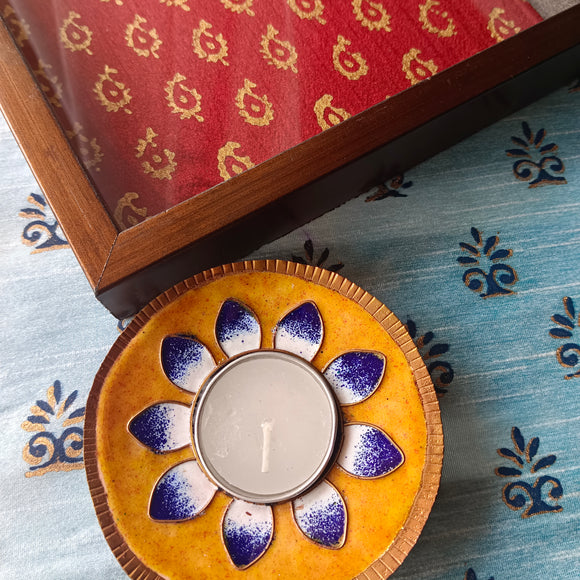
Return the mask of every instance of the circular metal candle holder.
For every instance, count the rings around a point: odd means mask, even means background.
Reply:
[[[340,422],[340,416],[332,390],[322,374],[305,360],[287,352],[272,350],[261,350],[239,355],[217,369],[205,382],[196,399],[192,416],[192,437],[198,461],[208,476],[217,486],[230,495],[253,503],[266,504],[280,503],[299,496],[308,490],[324,475],[335,452]],[[245,441],[256,436],[260,421],[248,424],[243,415],[244,406],[251,404],[254,408],[261,403],[270,409],[261,415],[272,422],[272,438],[269,462],[277,467],[260,465],[260,457],[248,458],[243,456]],[[293,408],[291,398],[300,396],[304,402],[301,409]],[[312,402],[317,402],[319,413],[307,413]],[[266,365],[277,376],[263,376]],[[290,395],[284,401],[281,397],[290,390]],[[285,437],[277,435],[283,428]]]
[[[133,579],[244,576],[249,579],[271,577],[386,579],[399,567],[417,540],[429,514],[439,486],[443,454],[443,437],[438,402],[428,371],[404,325],[381,302],[340,275],[319,268],[269,259],[231,264],[208,270],[171,288],[143,309],[114,343],[97,374],[86,407],[84,453],[87,478],[98,520],[108,543],[126,573]],[[332,412],[323,452],[300,483],[267,494],[230,483],[205,454],[202,428],[204,403],[238,364],[270,356],[296,362],[317,388]],[[318,319],[318,330],[302,335],[305,346],[293,350],[293,325],[300,317],[302,322]],[[359,385],[343,390],[343,366],[366,365]],[[225,330],[219,325],[233,316],[248,332],[241,338],[233,324]],[[250,533],[255,555],[239,544]],[[197,485],[192,504],[180,494]],[[245,339],[254,346],[234,352]],[[197,386],[191,389],[189,373],[197,376]],[[158,438],[157,427],[168,436]],[[181,421],[178,429],[165,428]],[[166,502],[168,489],[174,500]]]

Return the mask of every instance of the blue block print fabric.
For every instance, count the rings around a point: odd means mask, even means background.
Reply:
[[[393,578],[397,580],[466,580],[573,579],[580,569],[579,525],[580,515],[580,257],[580,92],[576,85],[558,91],[252,254],[250,258],[279,258],[325,267],[344,275],[383,301],[406,325],[431,374],[440,400],[445,441],[445,457],[440,491],[422,536]],[[1,579],[123,579],[125,575],[106,544],[96,518],[84,476],[83,443],[84,407],[95,373],[126,321],[117,322],[95,299],[60,228],[4,122],[0,120],[1,320],[0,418],[2,422],[0,515]]]

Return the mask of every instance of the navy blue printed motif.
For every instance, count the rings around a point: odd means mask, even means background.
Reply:
[[[555,313],[550,319],[558,325],[549,331],[549,335],[554,339],[566,342],[557,349],[556,353],[556,357],[560,365],[571,370],[579,365],[580,359],[580,345],[577,341],[573,341],[574,332],[580,324],[580,320],[576,319],[576,312],[573,300],[569,297],[564,297],[562,301],[564,309],[564,314]],[[565,375],[565,379],[580,378],[580,368],[573,372]]]
[[[325,248],[317,259],[315,259],[315,252],[314,245],[311,239],[307,239],[304,244],[304,250],[306,258],[301,257],[294,254],[291,255],[291,260],[294,262],[305,265],[309,265],[324,268],[329,271],[336,272],[340,271],[344,266],[344,265],[341,261],[330,265],[325,265],[329,257],[330,253],[329,249]]]
[[[496,451],[500,456],[511,461],[516,467],[500,467],[495,470],[496,475],[505,478],[518,478],[517,480],[505,485],[502,491],[502,497],[505,504],[514,511],[523,510],[521,518],[528,518],[537,515],[562,511],[563,507],[556,502],[563,496],[563,489],[560,481],[553,477],[545,475],[539,477],[532,483],[536,473],[553,465],[557,459],[555,455],[549,455],[536,459],[540,441],[538,437],[531,438],[526,445],[523,435],[518,427],[513,427],[511,432],[514,451],[508,448],[501,448]]]
[[[463,275],[463,282],[471,290],[478,293],[483,298],[514,294],[514,291],[505,286],[513,286],[518,280],[516,271],[510,265],[502,263],[512,257],[512,250],[498,248],[499,235],[493,235],[484,240],[481,232],[472,226],[471,234],[475,244],[463,242],[459,244],[464,254],[457,258],[457,262],[467,269]],[[487,272],[481,267],[483,262],[491,264]]]
[[[561,159],[554,154],[558,151],[558,146],[552,142],[545,144],[546,131],[542,128],[535,135],[531,130],[527,122],[522,122],[523,138],[514,136],[510,139],[518,148],[505,150],[508,157],[519,158],[513,165],[513,173],[518,180],[530,182],[528,188],[550,185],[567,184],[566,179],[559,174],[564,173],[565,168]]]
[[[469,568],[466,572],[465,577],[464,575],[464,580],[477,580],[477,577],[473,569],[471,568]],[[493,576],[488,579],[490,580],[494,580]]]
[[[454,377],[454,371],[451,364],[438,358],[449,351],[449,344],[445,343],[434,343],[432,342],[435,337],[434,333],[430,331],[417,338],[417,328],[415,323],[412,319],[408,319],[405,325],[411,337],[414,341],[422,357],[426,364],[435,388],[435,392],[440,399],[443,395],[449,391],[446,387],[450,385]]]
[[[128,317],[130,318],[126,318],[118,320],[117,325],[117,329],[120,333],[124,331],[129,325],[130,323],[133,319],[133,317]]]
[[[46,400],[38,400],[31,408],[31,414],[21,425],[22,429],[35,433],[28,441],[23,452],[23,458],[30,466],[25,475],[29,477],[43,475],[48,472],[67,471],[84,468],[83,441],[84,433],[83,426],[78,424],[84,422],[85,406],[74,408],[79,392],[74,391],[64,398],[61,384],[58,380],[48,389]]]
[[[389,181],[379,185],[376,192],[366,197],[365,202],[369,202],[382,200],[388,197],[408,197],[400,190],[406,190],[414,184],[411,180],[406,182],[403,173],[395,176]]]
[[[24,228],[21,238],[23,243],[34,248],[31,253],[37,253],[57,249],[68,248],[69,244],[64,237],[59,224],[53,215],[44,197],[39,194],[32,193],[28,197],[27,201],[32,207],[25,208],[20,210],[19,216],[30,221]]]

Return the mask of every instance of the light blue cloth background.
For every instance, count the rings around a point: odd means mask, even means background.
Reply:
[[[580,397],[580,377],[565,379],[566,375],[580,370],[580,365],[565,367],[557,361],[556,350],[565,343],[580,343],[580,92],[562,89],[409,171],[402,180],[408,187],[386,186],[404,196],[365,202],[375,189],[252,254],[253,258],[310,259],[303,245],[310,240],[314,249],[314,264],[326,247],[330,253],[324,265],[345,264],[340,273],[372,293],[404,321],[414,320],[417,339],[431,331],[435,336],[421,351],[440,343],[448,346],[436,360],[446,362],[455,373],[440,400],[446,446],[441,491],[419,542],[393,579],[568,579],[580,577]],[[79,396],[67,412],[84,407],[95,373],[118,334],[117,321],[96,301],[69,247],[34,252],[47,237],[32,245],[22,243],[23,230],[31,221],[29,194],[41,193],[3,120],[0,120],[0,395],[1,442],[0,451],[0,579],[112,579],[125,577],[103,538],[92,507],[83,469],[50,472],[34,477],[22,453],[34,433],[22,428],[37,400],[46,401],[48,387],[60,380],[63,400],[76,390]],[[497,249],[512,250],[512,255],[502,260],[518,275],[511,294],[482,298],[463,283],[465,269],[456,258],[471,255],[458,244],[475,244],[471,229],[482,231],[483,240],[499,234]],[[543,127],[547,134],[542,144],[555,143],[559,148],[552,153],[564,164],[564,171],[547,173],[567,181],[529,188],[530,182],[517,179],[512,168],[519,157],[509,157],[505,150],[522,148],[511,141],[512,135],[525,139],[522,123],[526,122],[535,136]],[[515,480],[531,485],[544,474],[558,480],[563,492],[561,498],[549,499],[550,484],[542,489],[541,499],[555,511],[522,518],[523,510],[510,509],[502,497],[502,487]],[[525,460],[521,477],[499,477],[494,469],[517,466],[497,453],[498,448],[513,449],[512,427],[520,428],[525,443],[538,436],[540,445],[535,459],[555,455],[556,462],[532,475]],[[552,328],[567,330],[550,319],[556,314],[565,315],[563,299],[570,296],[576,308],[568,338],[553,338],[549,333]],[[53,417],[45,429],[58,436],[62,429]],[[537,162],[541,154],[532,147],[532,156]]]

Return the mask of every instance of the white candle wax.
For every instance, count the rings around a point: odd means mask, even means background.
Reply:
[[[302,359],[290,354],[277,351],[258,351],[242,355],[228,363],[214,374],[203,387],[197,400],[193,416],[193,428],[196,451],[201,464],[215,482],[229,493],[246,500],[265,503],[285,500],[300,494],[321,475],[332,455],[338,428],[338,411],[330,388],[321,374]]]

